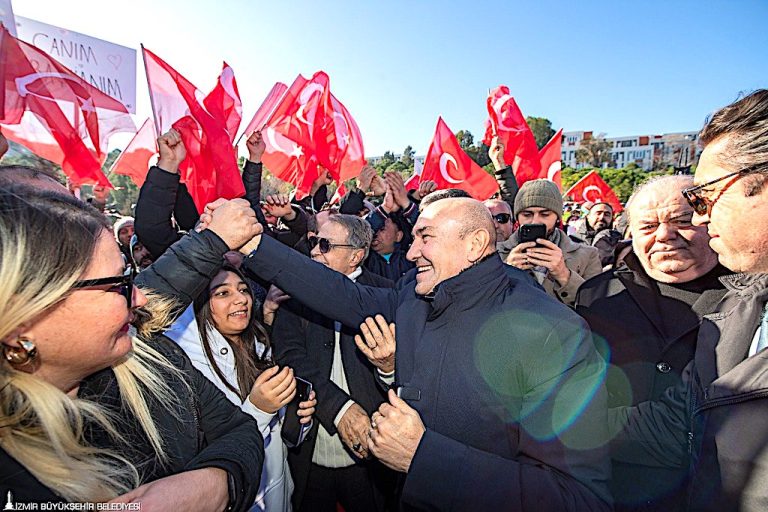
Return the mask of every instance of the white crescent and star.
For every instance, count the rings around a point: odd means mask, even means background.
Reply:
[[[582,197],[585,202],[594,202],[602,198],[602,194],[600,188],[594,185],[589,186],[585,187],[582,193]],[[597,191],[597,198],[591,200],[588,196],[588,193],[592,190]]]
[[[303,155],[303,152],[300,146],[292,142],[293,148],[287,149],[281,146],[280,145],[277,139],[278,132],[276,132],[272,127],[267,127],[265,131],[266,131],[266,137],[267,141],[271,147],[274,151],[272,152],[279,152],[289,156],[297,157],[297,158]]]
[[[459,168],[455,159],[450,153],[444,152],[441,156],[439,162],[439,166],[440,172],[443,178],[448,182],[454,184],[460,184],[465,180],[458,180],[451,176],[448,172],[448,162],[453,163],[454,167]]]
[[[296,118],[305,124],[310,125],[311,123],[305,118],[304,109],[307,104],[315,93],[323,93],[324,87],[316,83],[310,83],[302,90],[299,96],[299,101],[300,105],[296,113]]]
[[[547,179],[554,182],[554,178],[557,173],[561,171],[561,161],[554,161],[550,166],[547,173]]]
[[[497,116],[499,127],[502,127],[506,130],[516,132],[521,130],[513,126],[511,127],[505,124],[502,109],[508,101],[513,100],[512,96],[508,94],[504,94],[495,100],[492,107],[497,114]]]

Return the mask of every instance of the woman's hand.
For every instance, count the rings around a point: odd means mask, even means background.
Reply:
[[[286,366],[281,371],[277,365],[265,370],[258,376],[253,386],[249,395],[249,400],[259,409],[268,413],[273,414],[292,400],[296,392],[296,383],[293,370]]]
[[[153,481],[139,487],[110,501],[109,503],[137,503],[141,512],[162,512],[168,510],[181,510],[193,512],[223,511],[229,503],[228,478],[227,472],[221,469],[212,467],[196,470],[187,471]]]

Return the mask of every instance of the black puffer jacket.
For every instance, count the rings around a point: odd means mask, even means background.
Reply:
[[[174,375],[165,372],[166,381],[179,399],[172,412],[167,404],[150,399],[148,406],[163,435],[170,461],[166,467],[157,460],[146,436],[142,433],[134,416],[120,406],[119,391],[114,373],[108,368],[90,376],[81,383],[78,397],[100,402],[117,415],[116,426],[129,443],[119,449],[139,470],[144,483],[185,471],[210,467],[224,469],[230,476],[230,510],[248,510],[253,504],[260,480],[253,475],[260,475],[264,460],[263,441],[255,421],[236,407],[206,378],[195,369],[185,354],[174,343],[163,336],[158,336],[152,345],[181,371],[189,385],[185,385]],[[175,297],[184,308],[221,268],[223,255],[228,249],[225,243],[213,232],[191,233],[172,246],[161,258],[136,278],[137,285]],[[0,448],[0,489],[11,489],[16,501],[62,501],[5,452]],[[106,433],[97,428],[89,430],[88,440],[97,447],[114,448],[114,442]]]

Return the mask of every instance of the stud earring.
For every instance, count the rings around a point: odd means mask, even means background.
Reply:
[[[34,343],[25,337],[19,336],[17,339],[18,347],[16,347],[5,345],[3,348],[3,354],[5,358],[11,365],[18,366],[25,366],[33,362],[37,356],[37,348]]]

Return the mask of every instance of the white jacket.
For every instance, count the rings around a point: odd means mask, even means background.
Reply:
[[[273,415],[259,409],[248,399],[241,401],[237,395],[225,386],[214,371],[204,352],[192,304],[175,322],[165,335],[176,342],[186,353],[196,368],[220,389],[229,400],[255,419],[264,440],[265,460],[262,471],[260,487],[252,511],[291,512],[291,498],[294,488],[287,462],[287,449],[281,438],[282,417],[285,412],[285,407]],[[215,329],[209,328],[208,335],[211,351],[218,367],[227,378],[230,384],[237,386],[234,354],[227,340]],[[266,347],[257,341],[256,351],[261,357]],[[309,431],[309,424],[303,430],[303,434]]]

